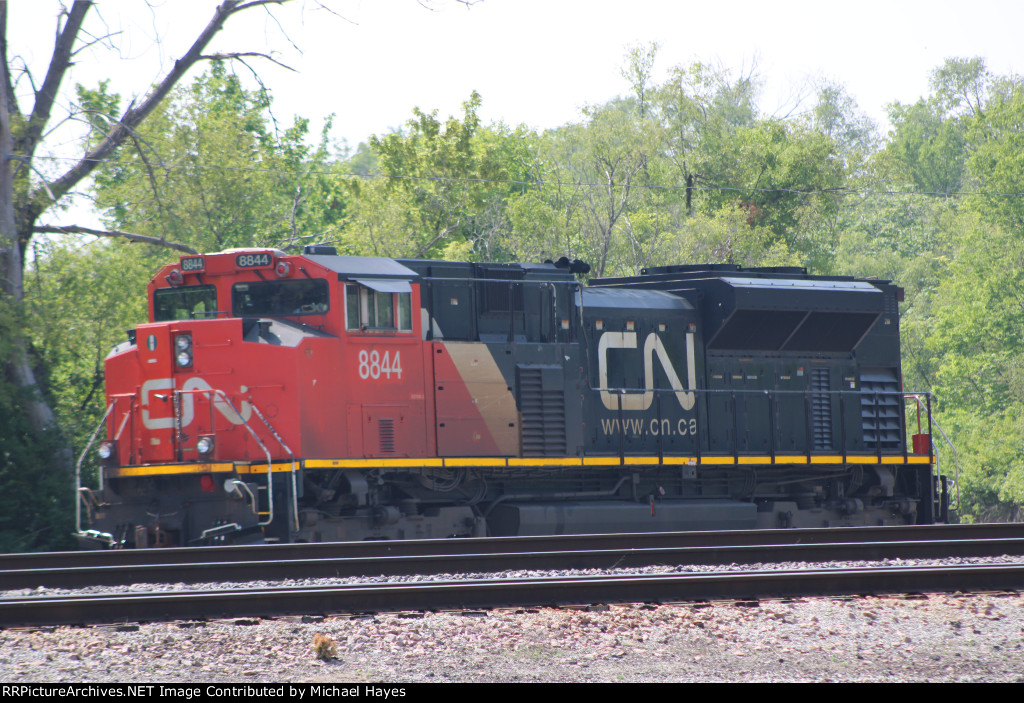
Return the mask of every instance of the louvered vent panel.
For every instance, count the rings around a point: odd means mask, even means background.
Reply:
[[[810,378],[813,445],[813,450],[828,450],[833,448],[833,434],[830,390],[830,371],[826,368],[812,369]]]
[[[901,400],[899,393],[899,383],[893,371],[885,369],[861,373],[861,415],[863,439],[865,446],[870,449],[879,449],[879,444],[883,450],[897,450],[901,449],[900,426]]]
[[[395,454],[395,433],[394,420],[391,418],[380,418],[378,422],[379,436],[379,452],[382,454]]]
[[[884,300],[884,312],[887,314],[898,314],[898,301],[895,293],[886,293]]]
[[[564,394],[561,389],[549,390],[544,387],[542,375],[543,369],[520,367],[519,379],[522,453],[524,457],[564,456],[566,452],[566,432]]]

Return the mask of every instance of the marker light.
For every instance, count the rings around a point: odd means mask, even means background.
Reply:
[[[288,277],[291,273],[291,265],[287,262],[281,261],[276,265],[275,270],[277,276],[283,278]]]

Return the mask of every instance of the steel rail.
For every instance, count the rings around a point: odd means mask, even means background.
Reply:
[[[591,576],[503,579],[454,580],[408,583],[365,583],[325,587],[287,587],[217,591],[192,591],[0,599],[0,627],[65,625],[297,615],[318,615],[415,610],[477,609],[501,607],[561,606],[621,602],[677,602],[711,600],[755,600],[766,598],[971,591],[1017,591],[1024,588],[1024,564],[927,567],[909,566],[874,568],[720,572],[711,573],[627,576]]]
[[[97,567],[104,565],[206,563],[264,560],[288,560],[406,555],[471,554],[607,549],[719,546],[759,544],[790,545],[794,544],[876,542],[922,540],[966,541],[972,540],[1024,538],[1024,523],[981,523],[981,524],[717,531],[468,538],[218,546],[5,554],[0,556],[0,572],[21,569],[44,568]]]
[[[1024,555],[1024,538],[994,538],[996,539],[838,542],[781,545],[763,544],[618,548],[608,549],[498,552],[474,554],[426,554],[316,558],[312,559],[258,559],[217,563],[139,564],[13,569],[0,572],[0,589],[9,590],[43,586],[73,588],[151,583],[239,582],[255,580],[280,580],[300,578],[346,578],[375,576],[422,575],[493,572],[530,569],[616,569],[666,565],[704,565],[834,561],[900,559],[938,559],[954,557],[987,557],[1005,555]]]

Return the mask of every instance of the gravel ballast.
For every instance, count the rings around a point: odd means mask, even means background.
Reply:
[[[820,598],[780,601],[623,605],[446,613],[379,614],[371,617],[283,618],[272,620],[244,620],[0,631],[0,682],[30,682],[510,682],[867,681],[1024,682],[1024,597],[1018,594],[938,594],[929,596]],[[325,662],[317,657],[313,642],[333,641],[338,656]]]
[[[291,619],[146,624],[136,627],[57,628],[49,631],[0,631],[0,679],[4,682],[498,682],[875,681],[1024,682],[1024,598],[1018,595],[934,595],[917,598],[804,599],[794,602],[628,605],[583,609],[504,610],[475,613],[386,614],[367,618],[328,618],[315,623]],[[312,643],[319,633],[336,643],[337,659],[318,660]]]

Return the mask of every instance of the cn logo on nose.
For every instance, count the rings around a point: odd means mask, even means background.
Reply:
[[[186,380],[182,386],[180,398],[180,426],[187,427],[194,419],[194,412],[196,391],[210,391],[202,395],[212,399],[214,408],[233,424],[240,425],[248,421],[252,413],[252,405],[246,401],[242,401],[239,413],[201,377],[195,376]],[[159,400],[155,403],[150,403],[150,395],[160,391],[174,390],[174,378],[150,379],[141,386],[142,424],[149,430],[169,429],[174,428],[173,403]],[[160,410],[161,406],[166,407],[165,411]]]

